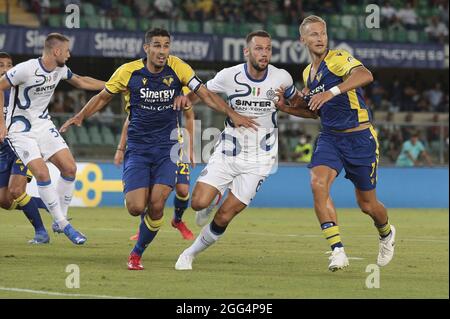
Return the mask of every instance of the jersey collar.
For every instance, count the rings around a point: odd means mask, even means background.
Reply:
[[[253,79],[249,73],[248,74],[247,63],[244,63],[244,67],[245,73],[248,79],[253,82],[262,82],[266,79],[268,72],[269,66],[268,66],[264,75],[262,79],[261,80]]]

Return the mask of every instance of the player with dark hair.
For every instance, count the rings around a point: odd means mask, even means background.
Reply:
[[[71,125],[81,125],[84,120],[101,109],[110,102],[114,94],[124,93],[128,101],[129,123],[127,141],[128,146],[125,152],[123,171],[123,181],[127,210],[133,216],[140,216],[139,238],[129,257],[127,266],[129,270],[142,270],[141,257],[147,247],[154,239],[163,222],[163,215],[165,203],[176,182],[177,163],[179,159],[178,131],[180,126],[181,112],[173,107],[176,99],[187,101],[180,93],[185,85],[211,107],[229,115],[238,126],[255,127],[255,122],[236,113],[219,97],[205,88],[190,66],[177,57],[170,55],[171,36],[165,29],[152,29],[145,34],[144,50],[147,57],[124,64],[117,69],[106,84],[105,89],[91,99],[81,111],[62,126],[61,131],[64,132]]]

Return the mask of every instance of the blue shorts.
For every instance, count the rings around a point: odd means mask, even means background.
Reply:
[[[124,194],[140,188],[149,188],[155,184],[160,184],[167,185],[173,188],[176,182],[177,171],[178,169],[177,164],[172,161],[170,155],[170,148],[154,148],[146,152],[127,149],[124,157],[123,176]]]
[[[378,160],[379,158],[377,134],[373,128],[369,128],[361,131],[347,133],[329,132],[331,131],[321,132],[318,138],[312,158],[308,168],[312,168],[321,165],[327,166],[337,171],[338,175],[344,167],[346,173],[345,178],[350,179],[356,188],[363,191],[367,191],[376,189]]]
[[[9,185],[10,175],[19,175],[27,177],[29,183],[32,179],[32,174],[28,169],[16,155],[9,146],[3,145],[2,144],[0,152],[0,188],[6,187]]]
[[[179,163],[178,166],[176,182],[176,184],[185,184],[190,185],[190,164],[188,163]]]

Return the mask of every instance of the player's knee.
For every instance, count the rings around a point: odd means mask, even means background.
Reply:
[[[194,211],[199,211],[208,207],[210,203],[208,203],[207,199],[203,198],[199,196],[193,196],[191,203],[191,206]]]
[[[183,198],[185,198],[189,196],[189,190],[181,189],[182,190],[177,190],[176,193],[177,196]]]
[[[373,212],[373,206],[371,202],[367,201],[360,200],[359,199],[358,204],[362,212],[369,215]]]
[[[151,216],[153,220],[159,219],[163,216],[164,206],[164,201],[157,201],[151,203]]]
[[[6,198],[0,198],[0,206],[2,209],[9,210],[12,204],[12,202]]]
[[[125,204],[127,205],[127,209],[130,215],[135,216],[139,216],[144,212],[146,208],[145,205],[140,204],[136,203],[128,202]]]
[[[50,179],[50,175],[48,170],[43,170],[45,169],[34,172],[33,171],[33,175],[37,181],[42,182],[48,182]]]
[[[214,218],[214,220],[218,226],[224,227],[227,226],[230,222],[232,218],[232,214],[227,213],[222,210],[219,210],[216,214]]]
[[[315,177],[313,177],[310,183],[313,193],[326,192],[327,190],[327,182],[325,178]]]
[[[23,195],[25,191],[26,190],[22,187],[17,185],[14,185],[9,188],[9,192],[10,192],[12,197],[15,199],[16,199]]]
[[[62,176],[70,178],[75,178],[76,176],[77,168],[75,163],[71,163],[67,165],[66,164],[64,168],[62,168],[61,173]]]

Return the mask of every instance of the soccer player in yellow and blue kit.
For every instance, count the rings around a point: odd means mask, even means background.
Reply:
[[[124,155],[123,182],[127,209],[132,216],[141,216],[138,240],[128,259],[128,270],[142,270],[141,257],[144,251],[155,237],[163,222],[163,212],[166,200],[175,184],[176,180],[178,153],[178,133],[181,113],[174,105],[186,105],[187,98],[181,95],[182,87],[186,86],[195,93],[209,106],[230,116],[237,126],[256,128],[256,123],[251,119],[240,115],[234,111],[218,96],[207,89],[198,78],[190,66],[177,57],[170,55],[170,35],[165,29],[154,29],[146,33],[144,47],[146,58],[126,63],[117,69],[106,84],[105,89],[91,99],[79,113],[65,123],[61,128],[61,132],[65,132],[71,125],[81,125],[84,120],[104,107],[112,98],[114,94],[125,93],[129,107],[128,147]],[[175,103],[182,100],[184,103]]]
[[[311,183],[314,199],[314,207],[324,235],[332,249],[329,268],[332,271],[346,267],[349,263],[341,240],[335,207],[330,196],[330,187],[343,168],[346,173],[345,177],[354,184],[357,202],[362,211],[373,219],[380,237],[379,253],[377,261],[378,265],[383,266],[389,263],[394,254],[395,228],[389,224],[386,207],[376,197],[377,170],[379,157],[377,135],[372,125],[372,115],[364,101],[361,87],[373,81],[372,73],[345,50],[329,50],[326,23],[321,17],[309,16],[300,25],[300,40],[308,49],[313,62],[302,72],[305,88],[301,95],[307,102],[310,110],[319,113],[322,127],[309,167],[311,171]]]

